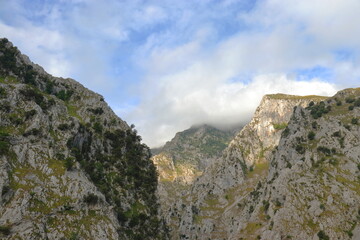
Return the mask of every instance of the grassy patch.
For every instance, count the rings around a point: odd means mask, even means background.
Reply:
[[[267,172],[269,168],[269,164],[266,160],[266,162],[259,163],[254,166],[254,170],[249,172],[247,175],[247,178],[252,178],[256,176],[257,175],[263,175],[267,174]]]
[[[80,114],[79,116],[77,112],[79,109],[80,108],[74,105],[72,105],[68,103],[66,105],[68,112],[69,115],[76,118],[80,120],[80,122],[83,122],[82,118],[80,116]]]
[[[48,166],[53,170],[53,174],[57,176],[61,176],[65,174],[65,170],[64,163],[61,161],[53,159],[49,159],[48,162]]]
[[[257,230],[258,230],[263,226],[259,223],[255,222],[249,222],[243,230],[241,230],[246,236],[253,235],[255,234]]]
[[[285,122],[281,122],[283,123],[272,123],[275,130],[280,130],[284,129],[289,125]]]
[[[12,76],[6,76],[8,77],[0,76],[0,83],[8,83],[6,84],[13,83],[19,83],[18,79]]]
[[[268,94],[270,95],[265,95],[273,99],[277,99],[294,100],[315,100],[319,101],[324,100],[329,98],[325,96],[310,95],[304,96],[289,95],[285,94]]]

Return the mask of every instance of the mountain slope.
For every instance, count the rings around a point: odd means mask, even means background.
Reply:
[[[272,186],[274,179],[270,178],[274,162],[279,143],[289,131],[288,122],[295,117],[294,107],[304,115],[299,109],[315,102],[320,102],[328,99],[324,97],[311,96],[303,97],[284,95],[269,95],[264,97],[251,122],[242,129],[224,152],[224,156],[220,160],[208,167],[202,176],[192,185],[190,190],[181,195],[175,204],[164,215],[171,229],[172,239],[255,239],[263,235],[263,239],[283,239],[287,231],[283,229],[279,232],[271,230],[269,235],[263,234],[274,226],[282,226],[280,220],[268,213],[270,206],[276,212],[283,200],[277,197],[271,201],[263,196],[264,192],[281,186]],[[283,159],[279,159],[285,166],[291,166]],[[301,232],[302,228],[296,228],[297,234]],[[323,112],[327,112],[329,108],[321,108]],[[285,192],[283,198],[287,198]],[[279,222],[275,222],[276,218]]]
[[[152,157],[152,160],[155,164],[159,173],[159,181],[157,190],[157,194],[159,198],[162,213],[167,213],[170,207],[176,202],[183,192],[188,190],[194,180],[202,174],[206,167],[221,157],[222,151],[227,145],[233,136],[236,129],[225,131],[220,130],[208,125],[200,125],[202,126],[197,126],[176,134],[176,135],[171,141],[166,143],[165,146],[158,150],[158,154]],[[168,214],[160,214],[164,215]]]
[[[123,121],[114,114],[101,96],[85,88],[74,80],[68,79],[56,78],[48,74],[39,66],[34,64],[6,39],[0,39],[0,170],[0,186],[2,193],[0,197],[0,235],[7,239],[163,239],[163,229],[157,216],[157,200],[155,194],[157,186],[157,175],[153,163],[149,160],[150,150],[140,142],[141,138]]]
[[[156,154],[152,158],[158,169],[159,173],[160,181],[177,181],[181,183],[188,184],[190,183],[206,169],[213,161],[221,156],[222,152],[233,137],[234,135],[234,130],[223,131],[208,125],[202,125],[200,126],[195,126],[182,132],[177,133],[175,137],[161,148],[152,151]]]
[[[283,133],[281,141],[272,161],[266,185],[261,191],[259,202],[264,201],[269,201],[268,214],[272,220],[255,232],[262,235],[264,239],[279,239],[286,234],[295,239],[309,239],[318,237],[320,239],[360,239],[360,160],[359,156],[360,150],[360,129],[358,124],[360,115],[360,89],[347,89],[337,93],[335,96],[317,104],[311,105],[306,108],[297,108],[292,117],[286,132]],[[271,231],[266,230],[271,226]]]

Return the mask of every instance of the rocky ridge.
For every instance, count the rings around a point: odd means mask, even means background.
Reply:
[[[251,122],[238,134],[225,151],[222,160],[209,167],[189,191],[184,191],[178,201],[170,208],[165,216],[171,230],[172,239],[329,239],[358,239],[359,205],[359,161],[356,153],[360,151],[357,147],[358,135],[357,126],[358,110],[355,106],[360,106],[359,90],[346,90],[331,98],[311,96],[303,97],[284,95],[270,95],[264,97]],[[344,128],[351,132],[348,142],[342,132]],[[325,167],[323,175],[319,178],[318,166]],[[330,176],[331,180],[325,180],[325,175]],[[345,147],[344,151],[339,152],[339,148]],[[315,194],[318,188],[321,195]],[[315,144],[319,139],[321,144]],[[341,155],[344,160],[338,160]],[[305,155],[301,157],[295,154]]]
[[[157,175],[153,163],[149,160],[150,154],[149,148],[141,143],[141,139],[132,128],[114,114],[105,102],[103,97],[87,89],[72,79],[57,78],[48,74],[39,66],[34,64],[6,39],[0,39],[0,194],[0,238],[5,239],[165,239],[165,231],[157,217],[158,205],[155,193],[157,186]]]

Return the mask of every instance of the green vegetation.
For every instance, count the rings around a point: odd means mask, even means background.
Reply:
[[[254,206],[252,204],[249,208],[249,213],[251,214],[254,210]]]
[[[68,101],[71,97],[73,95],[73,91],[71,90],[60,90],[59,92],[55,94],[58,98],[64,101]]]
[[[317,151],[322,153],[326,155],[326,156],[330,156],[332,154],[332,150],[329,149],[329,148],[321,146],[320,145],[317,149]]]
[[[316,104],[315,104],[312,102],[310,103],[308,108],[310,111],[310,113],[314,119],[316,119],[320,118],[325,114],[329,113],[332,109],[330,105],[326,106],[325,102],[321,101],[320,103]]]
[[[31,135],[36,136],[40,135],[41,131],[42,130],[35,128],[33,128],[28,131],[24,133],[23,134],[24,137],[31,136]]]
[[[8,40],[5,38],[1,40],[0,45],[0,52],[4,53],[2,54],[4,55],[0,56],[0,61],[3,74],[5,73],[7,75],[11,72],[17,73],[19,71],[18,70],[16,66],[16,55],[18,51],[16,47],[6,47]]]
[[[5,88],[1,87],[0,88],[0,98],[5,98],[7,96],[7,92]]]
[[[22,89],[19,91],[23,96],[26,101],[33,101],[37,104],[45,111],[55,104],[54,100],[52,99],[51,98],[48,102],[44,96],[44,93],[33,87],[31,87],[29,86],[24,89]]]
[[[92,193],[88,193],[88,194],[84,196],[83,201],[88,204],[90,205],[94,205],[98,203],[99,199],[98,196]]]
[[[282,133],[282,137],[288,137],[290,134],[290,130],[287,126],[284,131]]]
[[[73,117],[78,119],[81,123],[83,121],[81,117],[79,116],[77,112],[79,109],[78,107],[69,103],[66,103],[67,111],[68,109],[68,114]]]
[[[301,96],[292,95],[282,94],[270,94],[265,96],[268,96],[269,98],[276,99],[294,100],[299,100],[306,99],[315,100],[317,101],[324,100],[328,99],[328,97],[322,96],[313,95]]]
[[[308,139],[310,140],[314,140],[315,136],[315,133],[312,131],[311,130],[308,134]]]
[[[258,163],[254,165],[253,170],[254,171],[250,171],[246,176],[246,178],[251,179],[249,178],[253,178],[258,175],[262,175],[266,173],[269,168],[269,162],[267,161],[259,163]]]
[[[10,137],[8,136],[10,135],[5,132],[0,131],[0,156],[7,155],[9,152],[10,145],[8,137]]]
[[[31,118],[33,116],[37,114],[37,111],[35,109],[31,109],[33,110],[27,111],[25,113],[25,120],[27,120]]]
[[[1,234],[6,236],[10,234],[11,230],[11,227],[8,225],[0,225],[0,232]]]
[[[261,223],[253,222],[248,222],[245,228],[242,230],[240,231],[246,236],[250,236],[254,234],[257,230],[261,228]]]
[[[304,154],[306,150],[305,146],[302,144],[298,144],[295,148],[296,152],[300,154]]]
[[[122,228],[136,230],[154,236],[158,234],[156,230],[158,227],[156,199],[154,195],[157,185],[157,176],[155,166],[149,161],[150,151],[146,146],[140,143],[141,138],[137,136],[136,131],[128,129],[127,131],[117,130],[113,132],[107,131],[103,134],[104,139],[111,145],[110,154],[103,154],[97,151],[93,157],[89,155],[89,149],[92,142],[92,137],[90,131],[86,126],[80,125],[78,133],[74,138],[69,140],[67,144],[76,160],[80,163],[82,168],[86,171],[90,178],[105,196],[107,201],[115,205],[115,209],[118,219],[122,224]],[[129,192],[136,192],[137,196],[134,200],[135,201],[131,209],[124,209],[122,202],[122,193],[121,189],[125,189]],[[78,145],[74,139],[81,135],[84,140],[82,145]],[[145,203],[141,208],[139,199]],[[148,224],[150,228],[143,228],[144,224]]]
[[[319,240],[329,240],[329,236],[325,234],[325,232],[321,230],[322,231],[319,231],[317,235],[319,238]]]
[[[94,128],[95,132],[101,134],[103,130],[103,127],[101,123],[99,122],[95,122],[93,125],[93,130]]]
[[[70,125],[66,124],[67,123],[63,123],[59,125],[58,128],[59,130],[64,131],[69,130],[71,128]]]
[[[280,130],[285,129],[288,125],[288,124],[284,122],[282,123],[273,123],[273,126],[275,130]]]
[[[67,157],[65,160],[65,161],[64,165],[67,170],[70,171],[72,170],[75,165],[75,161],[74,158],[70,157]]]
[[[355,98],[353,97],[346,97],[345,100],[346,103],[351,103],[355,102]]]
[[[100,115],[104,113],[103,109],[100,107],[99,107],[95,109],[90,108],[86,109],[96,115]]]

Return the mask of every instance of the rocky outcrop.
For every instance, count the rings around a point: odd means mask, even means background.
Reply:
[[[287,129],[283,134],[278,147],[272,160],[265,186],[260,190],[259,199],[253,215],[249,218],[253,221],[258,221],[257,215],[262,211],[269,216],[269,220],[262,223],[254,233],[260,235],[264,239],[282,239],[288,235],[293,239],[360,239],[359,229],[360,211],[360,160],[359,153],[360,129],[358,123],[360,115],[360,89],[348,89],[339,92],[335,96],[317,104],[304,108],[299,107],[295,110]],[[267,210],[262,209],[262,201],[268,203]]]
[[[172,239],[240,239],[257,238],[251,230],[259,228],[256,224],[264,223],[252,223],[251,217],[257,209],[254,203],[254,197],[261,205],[263,200],[266,208],[269,203],[264,199],[259,201],[262,189],[268,189],[266,179],[269,172],[269,164],[272,160],[283,133],[288,131],[288,123],[294,113],[294,107],[305,107],[311,102],[319,102],[326,99],[325,97],[311,96],[303,97],[277,94],[265,96],[257,109],[251,122],[242,129],[225,150],[222,157],[207,168],[202,176],[192,185],[190,190],[183,192],[176,203],[168,209],[166,219],[172,230]],[[268,217],[263,211],[259,217],[266,221]]]
[[[164,230],[157,216],[158,207],[155,191],[157,187],[157,177],[154,165],[149,159],[150,150],[140,142],[141,138],[122,120],[115,115],[105,102],[103,97],[87,89],[72,79],[56,78],[48,74],[39,66],[34,64],[6,39],[0,39],[0,46],[0,205],[0,238],[5,239],[165,239]]]

